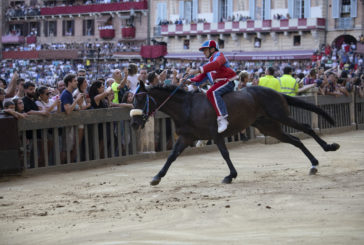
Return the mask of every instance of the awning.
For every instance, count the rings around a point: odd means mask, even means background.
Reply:
[[[151,59],[155,58],[164,57],[167,53],[167,46],[165,45],[147,45],[141,47],[140,55],[144,58]]]
[[[2,43],[5,44],[17,44],[24,43],[25,39],[23,36],[11,35],[5,35],[7,36],[2,36]]]
[[[142,59],[141,55],[137,52],[118,52],[113,54],[113,58],[121,59],[125,60]]]
[[[304,59],[310,59],[314,52],[314,50],[291,50],[289,51],[267,51],[241,52],[237,51],[233,52],[223,52],[225,56],[230,60],[281,60]],[[165,58],[170,59],[174,59],[197,60],[206,60],[202,52],[184,52],[182,53],[170,53],[165,56]]]

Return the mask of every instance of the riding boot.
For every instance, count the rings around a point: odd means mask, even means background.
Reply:
[[[228,122],[226,118],[227,118],[227,115],[223,116],[218,116],[217,120],[218,128],[218,133],[220,133],[224,132],[227,128],[229,123]]]

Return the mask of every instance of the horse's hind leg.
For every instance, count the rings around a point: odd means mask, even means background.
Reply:
[[[314,138],[317,143],[322,147],[324,151],[336,151],[338,148],[339,150],[340,145],[336,143],[330,144],[329,144],[316,134],[309,124],[302,124],[293,119],[289,117],[288,117],[280,120],[281,123],[301,131],[309,135]]]
[[[316,174],[317,170],[316,166],[317,167],[319,163],[318,161],[312,154],[304,145],[299,138],[296,137],[292,135],[286,133],[282,131],[280,123],[277,122],[273,120],[266,119],[264,120],[258,120],[260,121],[254,123],[254,126],[260,130],[263,134],[276,138],[282,142],[291,144],[295,146],[301,150],[309,159],[311,163],[312,167],[310,171],[310,174]]]
[[[184,137],[180,136],[177,140],[170,155],[169,156],[165,164],[158,174],[154,177],[150,183],[152,185],[158,185],[163,177],[165,176],[169,168],[173,161],[175,161],[177,157],[181,154],[186,147],[191,144],[192,141]]]
[[[225,183],[230,184],[232,181],[232,179],[237,177],[237,172],[230,159],[229,153],[226,147],[226,145],[223,137],[219,136],[215,139],[215,141],[220,152],[227,164],[229,168],[230,172],[230,174],[223,179],[222,183]]]

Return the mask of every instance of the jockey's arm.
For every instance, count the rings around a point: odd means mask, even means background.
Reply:
[[[212,62],[208,63],[203,66],[198,69],[200,69],[200,73],[202,73],[202,74],[217,70],[220,67],[226,63],[226,59],[222,53],[220,53]]]

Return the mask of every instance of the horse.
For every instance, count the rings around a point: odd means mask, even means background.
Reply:
[[[251,126],[256,128],[265,135],[274,137],[282,142],[291,144],[298,148],[307,156],[311,163],[309,174],[313,175],[317,173],[318,161],[303,144],[300,139],[290,134],[283,131],[281,126],[286,125],[301,131],[310,136],[322,147],[324,151],[336,151],[340,146],[338,143],[328,144],[316,134],[310,125],[298,122],[289,116],[289,105],[313,112],[321,116],[331,124],[334,125],[334,121],[330,115],[320,108],[313,104],[306,102],[295,97],[285,95],[269,88],[258,86],[251,86],[238,91],[227,93],[223,97],[227,107],[229,124],[227,130],[221,133],[217,133],[217,127],[216,114],[212,106],[204,93],[198,92],[188,92],[173,85],[166,86],[158,85],[147,88],[141,81],[139,91],[135,95],[133,101],[134,109],[130,111],[131,123],[132,128],[136,130],[143,128],[150,115],[154,114],[157,109],[169,115],[173,120],[175,124],[178,137],[168,158],[161,170],[155,175],[150,183],[152,185],[158,185],[167,172],[173,161],[183,152],[186,147],[193,145],[194,141],[199,140],[214,140],[222,156],[226,162],[231,173],[223,179],[222,183],[231,183],[237,176],[237,172],[232,162],[231,162],[224,138],[234,135]]]

